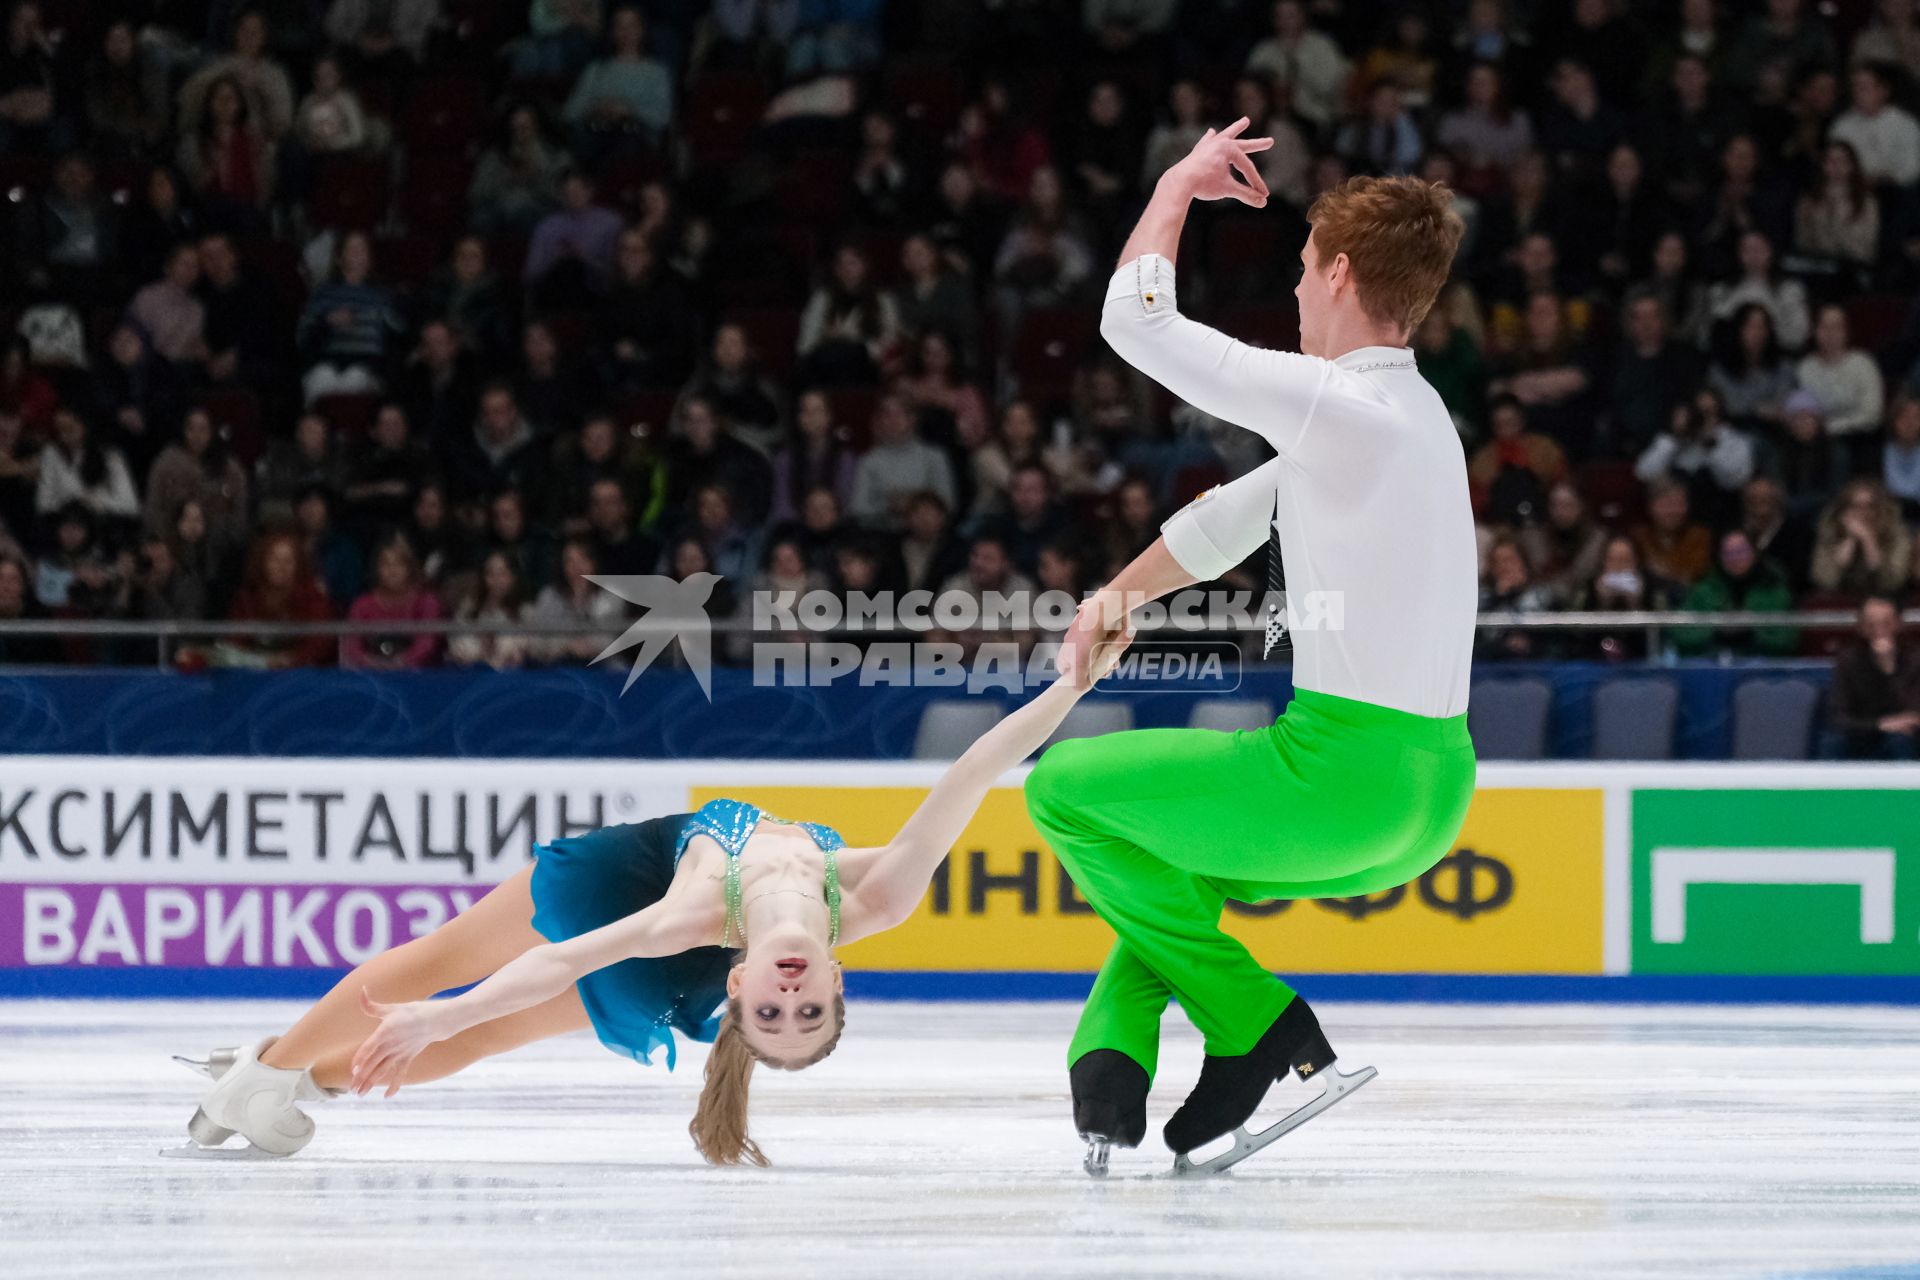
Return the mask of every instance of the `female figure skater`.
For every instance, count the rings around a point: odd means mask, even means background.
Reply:
[[[794,1071],[817,1063],[835,1049],[844,1023],[842,976],[832,948],[895,927],[913,914],[935,870],[999,776],[1038,748],[1097,677],[1062,677],[983,735],[949,768],[890,844],[848,849],[838,833],[819,824],[779,820],[740,800],[713,800],[694,812],[609,828],[535,847],[535,861],[451,921],[354,969],[284,1034],[188,1064],[216,1078],[187,1126],[194,1143],[179,1154],[200,1154],[240,1132],[259,1153],[287,1157],[307,1145],[315,1126],[296,1104],[437,1080],[488,1056],[590,1025],[606,1047],[644,1063],[661,1047],[674,1066],[674,1031],[713,1044],[690,1133],[702,1155],[715,1164],[768,1163],[747,1132],[748,1091],[754,1063]],[[1126,632],[1103,655],[1096,672],[1104,673],[1133,638]],[[430,999],[435,993],[478,982],[458,997]]]

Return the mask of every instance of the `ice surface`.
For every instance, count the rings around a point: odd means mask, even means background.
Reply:
[[[1503,1276],[1920,1275],[1920,1011],[1904,1009],[1319,1005],[1343,1066],[1378,1065],[1378,1081],[1222,1179],[1172,1181],[1157,1131],[1198,1073],[1198,1044],[1173,1013],[1146,1146],[1116,1153],[1110,1179],[1087,1179],[1067,1112],[1063,1055],[1074,1012],[1067,1005],[855,1005],[841,1050],[823,1066],[794,1076],[760,1073],[753,1126],[777,1167],[723,1172],[702,1166],[684,1134],[703,1059],[696,1047],[673,1075],[621,1061],[582,1036],[547,1042],[389,1101],[350,1099],[317,1106],[318,1136],[300,1157],[276,1163],[180,1162],[155,1153],[179,1142],[203,1082],[167,1058],[283,1028],[298,1009],[285,1003],[0,1002],[0,1274],[19,1277],[666,1276],[996,1277]]]

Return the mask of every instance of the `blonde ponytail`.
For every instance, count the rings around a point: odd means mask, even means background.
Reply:
[[[736,1165],[744,1162],[765,1168],[770,1162],[747,1132],[749,1093],[756,1057],[741,1031],[734,1002],[729,1002],[707,1060],[701,1096],[688,1130],[698,1150],[711,1165]]]
[[[798,1070],[821,1061],[836,1048],[845,1025],[845,999],[836,992],[834,1003],[835,1032],[822,1047],[801,1061],[789,1062],[766,1057],[753,1047],[741,1030],[741,1015],[738,999],[729,999],[705,1066],[703,1086],[695,1114],[687,1127],[697,1149],[710,1164],[721,1165],[751,1164],[767,1168],[770,1162],[756,1142],[748,1136],[748,1104],[753,1071],[758,1061],[782,1070]]]

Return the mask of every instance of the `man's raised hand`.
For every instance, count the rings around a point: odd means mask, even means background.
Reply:
[[[1241,136],[1250,124],[1250,119],[1243,117],[1222,130],[1209,130],[1188,155],[1175,165],[1172,172],[1185,184],[1189,198],[1207,200],[1231,198],[1257,208],[1264,207],[1270,192],[1251,157],[1272,147],[1273,138],[1245,138]]]

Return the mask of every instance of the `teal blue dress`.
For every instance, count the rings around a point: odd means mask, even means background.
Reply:
[[[605,828],[536,846],[531,889],[534,906],[533,927],[550,942],[558,942],[606,926],[662,899],[692,838],[700,833],[710,836],[735,860],[761,820],[784,822],[741,800],[715,799],[694,812]],[[630,958],[582,977],[575,984],[600,1042],[613,1052],[649,1064],[656,1049],[663,1049],[669,1071],[676,1062],[674,1031],[703,1043],[714,1040],[726,998],[726,974],[739,954],[732,947],[708,946],[665,957]],[[839,833],[818,823],[798,823],[823,851],[837,851],[846,845]]]

